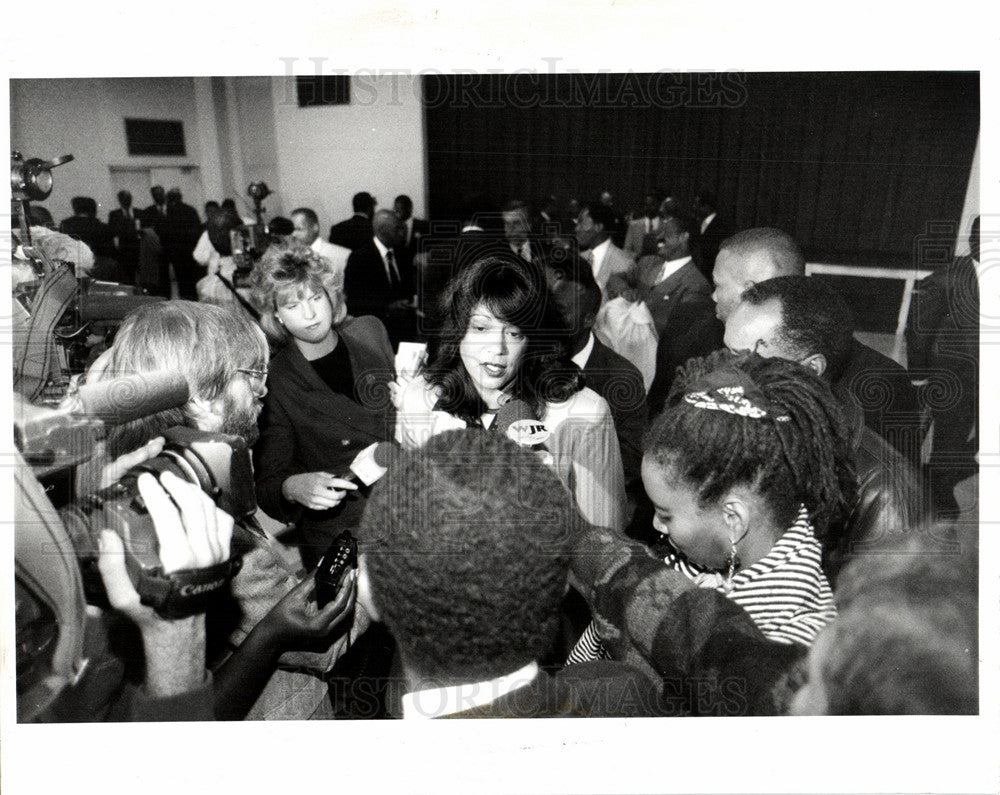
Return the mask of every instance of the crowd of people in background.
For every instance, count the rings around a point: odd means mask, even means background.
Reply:
[[[145,700],[130,696],[125,717],[249,718],[638,716],[694,714],[972,713],[977,710],[977,506],[959,499],[978,471],[978,220],[969,254],[918,286],[908,332],[910,369],[859,341],[851,308],[830,282],[806,275],[802,249],[788,233],[768,226],[738,230],[709,191],[689,201],[651,190],[637,211],[623,214],[607,191],[594,200],[490,201],[470,196],[456,218],[418,219],[406,194],[384,209],[368,191],[353,196],[351,216],[328,229],[309,206],[270,221],[240,283],[232,233],[248,225],[231,200],[206,203],[203,220],[176,189],[155,188],[141,211],[126,190],[104,224],[93,199],[78,196],[58,230],[84,243],[94,255],[87,276],[130,284],[169,300],[134,311],[102,357],[94,378],[166,366],[184,374],[193,388],[185,409],[110,439],[108,458],[133,454],[173,423],[241,435],[253,444],[256,502],[276,524],[233,580],[234,620],[209,615],[207,642],[174,635],[172,641],[206,661],[190,675],[156,680],[165,646],[145,643]],[[332,605],[315,604],[308,570],[344,529],[361,540],[361,564]],[[375,443],[394,444],[388,475],[370,489],[348,475],[357,454]],[[183,517],[190,533],[218,535],[220,520],[207,508]],[[118,607],[143,629],[160,620],[137,611],[125,582]]]

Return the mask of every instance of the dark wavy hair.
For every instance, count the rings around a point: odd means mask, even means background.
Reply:
[[[402,452],[392,464],[392,475],[382,479],[372,492],[359,530],[372,596],[380,616],[399,644],[405,661],[423,675],[443,680],[484,681],[513,671],[549,652],[559,625],[560,607],[567,583],[572,541],[579,536],[581,519],[569,492],[538,456],[498,434],[475,428],[440,433],[419,449]]]
[[[663,413],[656,419],[645,437],[644,452],[658,464],[673,469],[677,475],[697,489],[701,506],[717,503],[732,486],[749,486],[767,501],[775,520],[784,528],[792,524],[801,504],[806,506],[819,539],[839,535],[855,501],[856,481],[851,454],[850,433],[840,404],[828,387],[812,370],[787,360],[721,351],[691,360],[679,370]],[[698,407],[685,400],[685,396],[710,386],[741,386],[752,403],[767,410],[767,416],[757,418]]]
[[[471,316],[476,306],[483,304],[499,319],[516,327],[527,337],[527,348],[511,383],[511,396],[529,403],[540,417],[546,402],[562,402],[584,387],[582,372],[570,359],[568,331],[546,284],[543,263],[530,264],[513,255],[508,257],[497,255],[479,259],[460,272],[449,284],[442,299],[443,328],[432,344],[422,373],[429,383],[442,391],[437,407],[469,422],[477,422],[485,407],[461,359],[460,346],[469,326]]]

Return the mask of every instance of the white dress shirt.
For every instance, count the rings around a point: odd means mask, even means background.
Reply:
[[[611,245],[610,237],[598,245],[591,249],[591,264],[593,274],[596,280],[604,259]]]
[[[345,247],[329,243],[318,236],[309,247],[320,256],[325,258],[332,264],[341,284],[343,284],[343,279],[348,259],[352,251]]]
[[[592,332],[589,335],[588,340],[584,347],[571,358],[573,362],[582,369],[585,367],[594,348],[595,344],[595,338]]]
[[[536,662],[532,662],[521,669],[505,676],[483,682],[423,690],[405,694],[402,699],[403,719],[432,719],[486,705],[516,690],[531,684],[538,677],[539,669]]]
[[[393,259],[395,274],[391,270],[387,258],[389,248],[382,243],[376,236],[373,240],[380,254],[387,277],[390,284],[399,284],[401,280],[399,276],[398,265],[395,261],[395,255],[393,255]]]
[[[664,262],[659,274],[653,284],[659,284],[692,260],[692,256],[685,256],[685,257]]]
[[[714,212],[710,214],[701,222],[700,231],[703,234],[712,221],[713,221],[717,214]]]

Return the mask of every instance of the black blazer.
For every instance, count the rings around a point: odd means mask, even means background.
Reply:
[[[704,232],[700,233],[696,241],[696,246],[700,255],[696,260],[699,264],[699,268],[708,281],[711,282],[714,265],[721,243],[735,232],[718,214],[707,227]]]
[[[390,283],[382,257],[371,236],[363,246],[354,250],[348,259],[345,274],[345,290],[349,312],[356,316],[373,315],[384,321],[389,318],[389,305],[396,300],[412,298],[414,291],[411,267],[407,267],[405,259],[394,250],[395,261],[401,278],[400,285],[394,289]]]
[[[358,525],[366,500],[361,488],[357,497],[348,496],[336,509],[315,512],[286,500],[281,493],[282,482],[291,475],[320,470],[343,476],[357,453],[374,442],[388,440],[393,436],[395,416],[386,384],[394,378],[394,361],[385,328],[373,317],[348,318],[337,330],[350,358],[356,387],[354,400],[331,390],[291,341],[271,360],[267,394],[260,422],[261,435],[254,452],[257,503],[270,516],[282,522],[298,522],[303,542],[303,560],[310,568],[340,530]]]
[[[121,208],[110,211],[108,223],[113,236],[117,239],[118,250],[121,252],[134,250],[137,257],[139,245],[139,234],[135,223],[143,211],[132,208],[130,216],[127,220]]]
[[[916,390],[906,369],[892,359],[852,338],[850,355],[842,373],[832,384],[833,391],[842,400],[855,402],[863,410],[864,424],[891,444],[917,472],[920,467],[920,451],[923,440],[921,417],[922,411]]]
[[[332,226],[330,231],[329,242],[338,245],[346,247],[353,251],[371,240],[373,233],[372,220],[362,215],[353,215],[353,216]]]
[[[593,349],[583,368],[586,385],[606,400],[611,410],[619,443],[627,488],[639,482],[642,456],[642,438],[647,425],[648,411],[643,377],[636,366],[595,338]]]

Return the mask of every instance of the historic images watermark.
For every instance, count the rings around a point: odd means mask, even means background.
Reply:
[[[689,72],[662,70],[651,72],[616,72],[605,69],[586,71],[565,67],[562,57],[543,57],[540,69],[488,70],[452,69],[363,68],[352,70],[337,67],[329,57],[279,57],[284,76],[289,78],[281,102],[296,105],[296,81],[313,81],[312,91],[323,91],[322,78],[351,77],[351,103],[362,107],[376,105],[401,106],[407,92],[427,107],[480,108],[612,108],[629,109],[652,108],[736,108],[744,105],[748,97],[745,75],[743,71]]]

